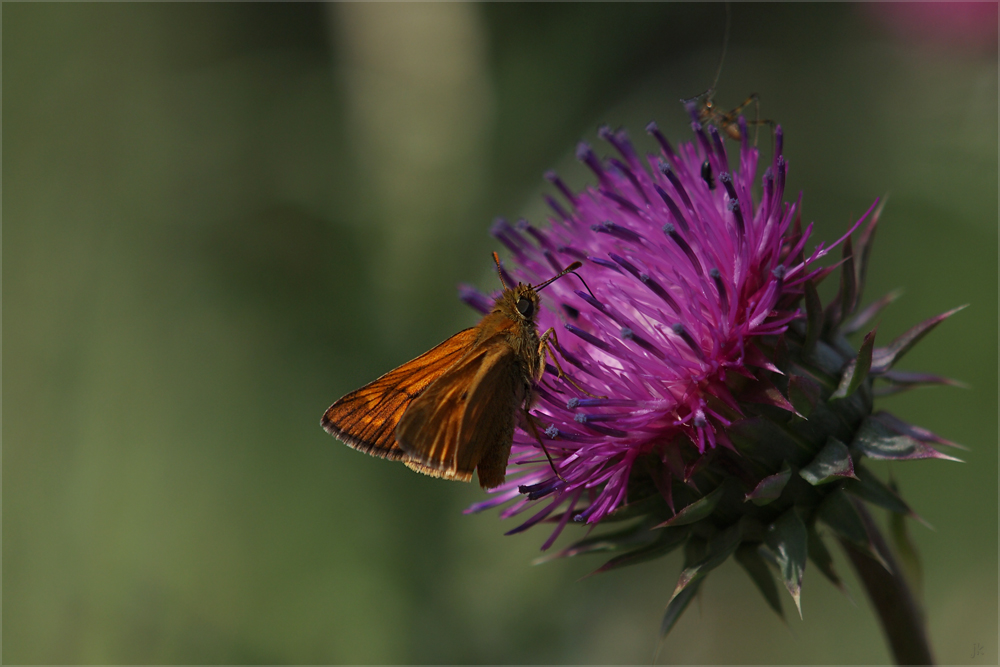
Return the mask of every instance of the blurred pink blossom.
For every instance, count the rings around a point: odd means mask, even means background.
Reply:
[[[998,36],[998,2],[879,2],[862,4],[864,12],[900,39],[910,43],[941,47],[951,51],[982,52],[996,49]]]

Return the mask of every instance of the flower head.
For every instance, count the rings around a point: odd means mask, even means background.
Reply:
[[[946,379],[891,370],[896,360],[951,312],[918,325],[883,348],[875,348],[872,330],[856,352],[844,337],[861,329],[894,295],[882,299],[857,313],[870,246],[881,209],[874,204],[834,245],[807,250],[813,226],[800,223],[801,201],[785,202],[786,164],[781,126],[775,128],[773,157],[757,181],[759,151],[747,142],[746,123],[741,117],[739,154],[730,156],[716,127],[700,125],[695,108],[689,105],[695,141],[673,147],[653,123],[646,127],[660,149],[642,160],[624,131],[598,130],[617,155],[602,159],[584,142],[576,155],[595,174],[596,184],[576,193],[552,172],[547,177],[564,199],[545,197],[554,213],[546,227],[497,220],[491,232],[512,254],[512,266],[502,269],[506,283],[539,283],[577,259],[583,263],[577,279],[568,276],[546,287],[537,321],[541,332],[553,329],[553,349],[531,413],[537,427],[517,429],[505,484],[468,512],[510,503],[500,514],[505,518],[530,510],[529,518],[507,534],[519,532],[546,519],[556,526],[541,548],[547,549],[570,521],[595,524],[605,519],[636,519],[622,531],[580,541],[556,555],[566,556],[598,550],[625,550],[602,570],[685,546],[686,562],[671,604],[680,611],[705,573],[736,552],[773,607],[761,557],[777,564],[796,604],[806,555],[823,560],[824,549],[814,527],[819,518],[845,539],[871,547],[845,492],[912,516],[896,494],[861,468],[860,458],[947,458],[931,446],[948,442],[884,413],[871,414],[875,378],[886,381],[888,391]],[[836,269],[816,263],[836,245],[843,245],[838,296],[824,308],[814,287]],[[492,300],[470,287],[462,287],[462,299],[485,313]],[[855,251],[849,236],[868,219]],[[821,571],[840,585],[829,562],[819,562]]]
[[[486,506],[527,495],[503,514],[512,515],[546,496],[548,505],[520,529],[532,525],[568,499],[567,518],[595,524],[625,501],[631,470],[642,455],[672,449],[696,449],[699,455],[717,447],[732,447],[724,429],[742,414],[731,388],[735,378],[774,366],[752,343],[756,337],[780,335],[802,313],[795,307],[807,280],[816,280],[825,271],[812,265],[828,251],[821,246],[806,257],[802,254],[812,227],[801,230],[797,222],[798,205],[783,202],[787,165],[781,152],[782,130],[777,127],[774,159],[763,175],[761,197],[753,199],[759,152],[743,141],[736,169],[730,169],[728,152],[714,126],[705,131],[695,123],[696,144],[681,144],[676,152],[653,123],[647,128],[660,144],[661,152],[642,161],[624,132],[601,128],[598,134],[615,148],[620,157],[599,160],[589,145],[580,143],[576,156],[595,172],[599,185],[576,195],[554,173],[546,175],[569,201],[572,213],[550,199],[556,215],[549,229],[539,230],[523,220],[513,226],[500,219],[492,232],[510,250],[517,265],[511,274],[524,282],[536,283],[574,259],[586,262],[582,273],[591,292],[569,279],[554,283],[545,293],[546,311],[538,316],[540,330],[556,329],[567,375],[590,395],[551,375],[539,388],[535,415],[544,423],[544,437],[561,480],[539,455],[539,443],[527,432],[516,437],[508,482]],[[680,468],[673,471],[680,479],[689,478],[691,470]]]

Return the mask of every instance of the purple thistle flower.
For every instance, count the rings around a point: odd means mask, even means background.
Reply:
[[[505,282],[538,284],[579,259],[578,281],[568,276],[546,287],[535,323],[557,333],[554,355],[536,389],[532,416],[538,428],[516,430],[505,483],[467,513],[502,505],[501,518],[529,514],[509,535],[546,521],[556,525],[541,549],[548,549],[570,521],[595,524],[604,520],[625,520],[623,529],[577,540],[554,557],[618,550],[597,572],[657,557],[684,546],[684,566],[664,616],[660,634],[667,634],[709,572],[734,554],[775,612],[783,613],[769,564],[774,565],[801,615],[801,580],[808,560],[837,587],[843,587],[818,527],[821,522],[844,547],[884,621],[899,663],[924,663],[932,660],[919,609],[864,504],[875,504],[894,513],[894,537],[906,541],[903,517],[919,518],[890,484],[881,483],[864,465],[864,460],[953,459],[934,448],[956,444],[874,408],[874,397],[922,385],[958,384],[938,375],[893,370],[900,357],[959,308],[918,323],[883,347],[875,347],[876,329],[867,332],[857,351],[845,337],[863,330],[898,294],[892,293],[859,310],[872,242],[881,211],[877,201],[834,245],[807,250],[813,226],[800,225],[801,200],[784,202],[787,171],[781,126],[775,127],[773,159],[757,183],[759,152],[748,144],[745,119],[739,118],[741,148],[732,163],[716,127],[699,125],[696,107],[688,105],[696,141],[673,148],[653,123],[647,127],[660,149],[642,161],[624,131],[598,130],[618,155],[601,160],[585,142],[577,147],[577,157],[593,171],[598,183],[576,194],[554,172],[545,175],[566,201],[545,197],[554,213],[547,228],[498,220],[491,233],[512,252],[512,266],[500,268]],[[824,307],[815,286],[839,267],[840,285],[836,297]],[[494,300],[465,285],[460,298],[483,313]],[[839,245],[841,260],[831,268],[816,263]],[[867,220],[855,247],[850,235]]]
[[[825,274],[813,264],[830,250],[821,245],[807,256],[802,255],[813,226],[799,229],[799,203],[783,203],[787,164],[781,152],[781,127],[776,130],[778,152],[763,176],[761,197],[753,199],[759,152],[743,140],[737,167],[730,172],[728,156],[715,128],[710,126],[711,142],[699,125],[695,130],[699,142],[672,147],[653,123],[647,129],[660,143],[661,153],[641,161],[625,132],[601,128],[599,133],[621,156],[600,161],[586,143],[580,143],[576,155],[595,173],[599,185],[574,194],[554,173],[546,176],[568,199],[568,208],[553,201],[549,229],[541,230],[521,220],[515,227],[500,219],[492,232],[513,254],[515,280],[536,284],[575,259],[585,261],[581,273],[593,295],[570,277],[554,283],[544,293],[539,330],[556,329],[567,376],[594,397],[583,395],[550,365],[533,412],[544,425],[543,437],[562,479],[555,476],[532,434],[517,431],[506,482],[492,498],[468,509],[476,512],[525,495],[501,513],[505,519],[542,503],[542,508],[512,532],[522,531],[569,503],[543,550],[549,547],[570,519],[595,524],[624,503],[632,469],[641,455],[694,447],[700,455],[717,447],[733,448],[724,428],[744,415],[730,388],[734,377],[753,377],[753,368],[777,369],[753,344],[757,337],[778,335],[804,313],[796,307],[805,283]],[[462,298],[482,311],[492,300],[464,286]],[[687,481],[696,462],[672,472]]]

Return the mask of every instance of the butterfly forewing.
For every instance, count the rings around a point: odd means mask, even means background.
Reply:
[[[335,402],[325,413],[321,424],[327,431],[352,447],[377,457],[397,460],[405,457],[395,438],[396,427],[408,406],[432,384],[468,352],[476,337],[476,329],[470,328],[457,333],[426,353],[395,369]]]
[[[470,480],[473,470],[478,466],[481,485],[487,488],[498,486],[503,480],[513,434],[515,413],[525,396],[525,385],[517,356],[501,334],[483,342],[431,385],[406,410],[397,428],[397,440],[405,455],[406,466],[429,475],[465,481]]]

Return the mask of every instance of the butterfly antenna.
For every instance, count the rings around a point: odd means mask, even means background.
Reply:
[[[580,275],[574,271],[571,271],[571,273],[578,278],[593,298],[597,301],[597,298],[590,289],[588,285]]]
[[[536,292],[558,279],[568,274],[572,274],[579,279],[584,286],[594,299],[597,300],[597,298],[590,289],[585,280],[575,271],[582,266],[582,262],[576,261],[567,267],[555,276],[535,287]]]
[[[582,263],[578,261],[571,264],[554,276],[534,287],[536,292],[560,278],[574,271],[582,265]]]
[[[499,279],[504,289],[508,289],[503,277],[503,273],[498,255],[495,251],[492,254],[494,260],[497,267]]]

